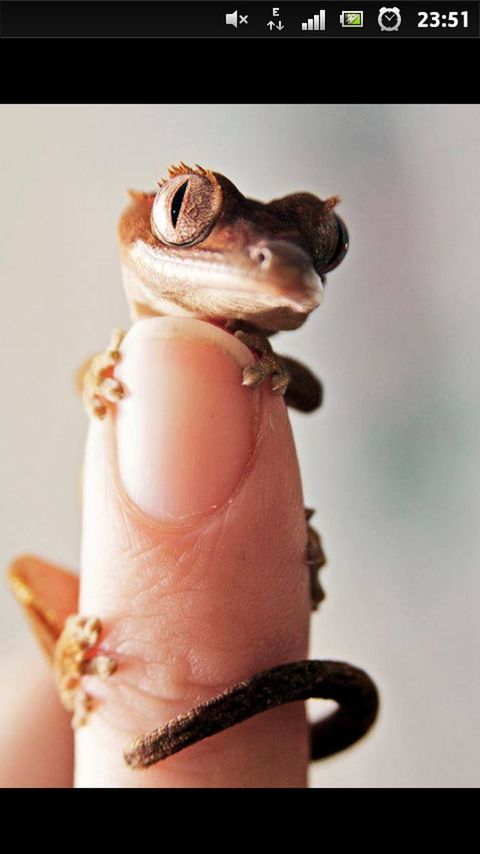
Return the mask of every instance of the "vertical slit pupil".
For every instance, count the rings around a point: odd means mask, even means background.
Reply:
[[[178,218],[181,208],[182,204],[188,184],[188,180],[179,187],[174,196],[172,202],[171,209],[171,213],[172,223],[175,229],[177,222]]]

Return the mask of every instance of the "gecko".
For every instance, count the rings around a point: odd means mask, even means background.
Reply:
[[[242,371],[241,384],[253,388],[265,383],[290,406],[303,412],[313,412],[322,404],[323,388],[315,373],[292,357],[276,354],[269,339],[278,332],[299,329],[323,300],[327,275],[339,265],[349,250],[348,229],[336,210],[340,197],[320,198],[308,192],[298,192],[264,203],[244,196],[230,180],[218,172],[182,163],[170,167],[153,192],[129,191],[130,203],[120,218],[118,232],[123,283],[132,321],[162,315],[194,317],[222,327],[249,347],[253,359]],[[307,660],[280,665],[236,684],[219,695],[128,744],[123,756],[131,768],[146,768],[172,754],[263,711],[288,702],[313,697],[336,700],[338,707],[329,717],[311,725],[311,759],[322,758],[350,746],[369,730],[377,716],[379,698],[375,684],[364,671],[343,662]],[[36,602],[29,586],[25,563],[20,559],[11,567],[10,580],[16,594],[30,608],[32,619],[42,620],[44,645],[53,666],[62,703],[72,712],[73,727],[86,724],[94,704],[82,688],[82,675],[90,674],[109,679],[117,670],[117,660],[97,652],[102,629],[100,618],[70,615],[62,624]],[[79,373],[79,386],[88,415],[101,419],[124,395],[124,388],[113,372],[121,357],[120,347],[125,331],[116,328],[106,349],[87,361]],[[305,507],[305,568],[309,574],[312,611],[317,609],[324,596],[318,573],[326,562],[320,536],[310,522],[313,510]]]

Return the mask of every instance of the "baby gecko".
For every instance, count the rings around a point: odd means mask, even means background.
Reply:
[[[150,316],[175,315],[194,317],[220,326],[251,348],[253,361],[243,369],[242,385],[254,387],[268,380],[274,394],[284,396],[286,404],[306,413],[316,410],[322,402],[322,385],[309,369],[292,358],[275,353],[268,338],[281,330],[297,330],[321,303],[327,274],[340,264],[348,249],[348,231],[335,209],[340,199],[336,196],[323,200],[307,192],[296,193],[265,203],[245,197],[223,174],[182,163],[169,169],[168,179],[159,180],[156,192],[130,191],[130,203],[119,222],[119,240],[123,280],[132,321]],[[316,760],[351,745],[369,729],[377,715],[378,693],[367,673],[340,661],[302,661],[280,665],[239,683],[152,732],[130,742],[124,756],[130,767],[146,767],[204,738],[266,710],[287,702],[315,697],[336,700],[339,706],[329,717],[311,726],[311,757]],[[94,654],[102,629],[100,619],[77,616],[70,616],[60,627],[51,620],[48,648],[64,705],[73,712],[73,726],[85,724],[93,705],[82,688],[82,675],[89,673],[105,678],[114,674],[118,663],[111,657]],[[89,360],[80,377],[84,405],[92,417],[102,418],[125,394],[121,383],[114,375],[124,331],[114,330],[108,349]],[[316,609],[324,596],[317,574],[326,561],[319,536],[309,521],[314,511],[306,508],[305,569],[309,571],[312,609]],[[18,595],[28,596],[28,586],[19,563],[11,569],[11,581]]]

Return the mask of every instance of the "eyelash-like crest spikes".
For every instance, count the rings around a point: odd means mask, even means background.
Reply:
[[[168,169],[168,178],[161,178],[157,183],[160,188],[167,180],[181,175],[190,174],[197,175],[201,177],[211,176],[213,175],[212,171],[204,168],[198,164],[195,164],[192,168],[182,161],[177,164],[172,164]]]
[[[335,195],[326,199],[323,203],[323,213],[329,213],[342,201],[340,196]]]

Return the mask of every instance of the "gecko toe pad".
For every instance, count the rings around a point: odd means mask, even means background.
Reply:
[[[73,713],[72,726],[76,728],[85,724],[94,705],[94,701],[85,691],[82,684],[82,675],[95,675],[103,679],[113,674],[119,665],[114,658],[101,654],[94,654],[102,629],[101,621],[97,618],[84,617],[76,613],[67,618],[62,632],[56,644],[54,658],[54,668],[62,702],[66,709]]]

